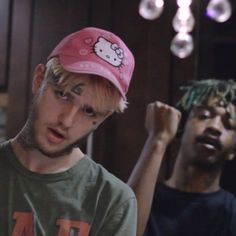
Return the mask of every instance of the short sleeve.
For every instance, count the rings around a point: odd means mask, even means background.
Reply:
[[[137,203],[136,198],[130,198],[125,202],[113,210],[113,211],[107,218],[98,235],[99,236],[136,236],[137,224]]]

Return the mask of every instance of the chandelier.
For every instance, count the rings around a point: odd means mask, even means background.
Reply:
[[[194,42],[191,33],[193,29],[195,24],[195,20],[192,12],[190,7],[192,3],[192,0],[176,0],[178,8],[174,17],[173,16],[172,24],[174,31],[175,29],[176,34],[171,42],[170,49],[172,53],[176,56],[180,58],[185,58],[191,54],[193,50],[194,46]],[[230,17],[232,13],[232,7],[229,0],[210,0],[207,6],[206,11],[206,16],[215,21],[221,23],[227,21]],[[153,20],[159,17],[163,11],[164,5],[164,0],[141,0],[139,7],[139,14],[145,19],[149,20]]]

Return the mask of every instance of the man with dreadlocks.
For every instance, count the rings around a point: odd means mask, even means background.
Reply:
[[[163,183],[156,183],[161,162],[167,147],[176,134],[180,119],[180,114],[179,110],[159,102],[149,104],[146,116],[146,126],[148,133],[148,138],[140,157],[128,182],[135,192],[137,197],[139,209],[138,216],[138,231],[137,235],[154,236],[236,236],[236,198],[230,193],[220,187],[220,178],[224,162],[234,158],[236,139],[236,109],[234,101],[236,93],[236,84],[233,80],[225,81],[210,79],[206,80],[194,81],[191,85],[181,88],[186,91],[184,95],[177,104],[177,108],[182,111],[182,121],[185,121],[182,137],[172,175],[168,180]]]

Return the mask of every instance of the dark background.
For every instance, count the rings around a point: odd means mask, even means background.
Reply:
[[[192,8],[196,22],[193,33],[195,48],[191,56],[184,59],[180,59],[172,55],[169,49],[171,40],[175,34],[172,27],[172,20],[177,8],[175,0],[166,0],[164,10],[160,18],[150,21],[143,19],[138,13],[139,0],[22,0],[0,0],[0,94],[7,94],[7,111],[6,134],[7,138],[13,137],[20,129],[25,121],[31,97],[31,75],[36,64],[45,62],[48,55],[56,44],[66,35],[87,26],[100,27],[112,31],[121,37],[133,52],[136,59],[136,66],[132,82],[128,93],[129,107],[124,114],[115,114],[104,123],[95,133],[93,139],[93,158],[121,179],[126,181],[140,153],[146,137],[146,132],[144,126],[144,120],[146,104],[153,101],[158,100],[174,105],[180,95],[177,87],[191,79],[197,79],[213,77],[223,79],[236,78],[236,67],[235,63],[236,47],[236,12],[226,23],[216,23],[205,16],[205,8],[209,1],[201,0],[193,0]],[[234,161],[227,165],[222,180],[222,185],[236,194],[236,185],[234,181],[236,177],[236,165]],[[162,167],[160,178],[166,178],[170,173],[175,158],[174,153],[176,146],[174,142],[169,149]],[[233,6],[235,11],[235,1],[231,0]]]

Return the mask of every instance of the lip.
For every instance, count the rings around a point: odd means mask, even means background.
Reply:
[[[60,131],[59,131],[56,129],[52,128],[48,128],[47,131],[47,137],[48,141],[50,141],[52,143],[59,144],[63,142],[65,139],[66,141],[66,135]]]
[[[216,151],[217,149],[215,146],[207,143],[199,143],[200,145],[204,147],[204,148],[209,150]]]
[[[216,151],[221,149],[221,145],[219,140],[216,138],[215,138],[208,136],[200,136],[202,137],[198,137],[196,141],[197,141],[198,145],[199,145],[205,148],[206,149],[213,151]]]
[[[218,149],[216,149],[216,147],[210,144],[201,142],[197,142],[196,145],[196,150],[198,154],[199,152],[199,155],[206,157],[213,156],[217,154],[218,153]]]

